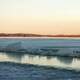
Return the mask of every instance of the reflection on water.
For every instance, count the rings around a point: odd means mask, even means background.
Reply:
[[[26,54],[16,53],[0,53],[0,61],[7,61],[20,63],[25,64],[29,63],[27,64],[32,64],[43,65],[57,67],[66,68],[75,69],[75,70],[79,69],[80,71],[80,66],[79,68],[80,64],[80,59],[67,57],[56,57],[46,56],[48,57],[44,56],[39,56]]]
[[[16,63],[17,62],[21,63],[22,59],[22,58],[24,55],[25,54],[17,53],[18,54],[14,53],[4,53],[10,60],[14,61],[14,59]]]
[[[59,61],[65,64],[71,64],[73,60],[73,58],[71,57],[56,57]]]

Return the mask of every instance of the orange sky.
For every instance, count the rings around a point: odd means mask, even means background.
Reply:
[[[26,33],[43,34],[80,34],[80,4],[79,6],[80,1],[78,0],[55,0],[57,1],[53,0],[1,0],[0,3],[0,32],[3,33]]]

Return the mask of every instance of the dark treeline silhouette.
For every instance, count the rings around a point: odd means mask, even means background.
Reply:
[[[80,37],[80,35],[45,35],[35,34],[31,34],[19,33],[0,33],[0,37]]]

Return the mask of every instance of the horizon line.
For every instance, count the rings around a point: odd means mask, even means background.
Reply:
[[[80,34],[39,34],[27,33],[0,33],[0,37],[80,37]]]

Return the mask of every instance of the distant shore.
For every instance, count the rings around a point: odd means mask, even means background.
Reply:
[[[80,37],[80,35],[66,35],[62,34],[61,36],[60,34],[54,35],[56,34],[52,35],[47,35],[35,34],[31,34],[19,33],[0,33],[0,37]]]

